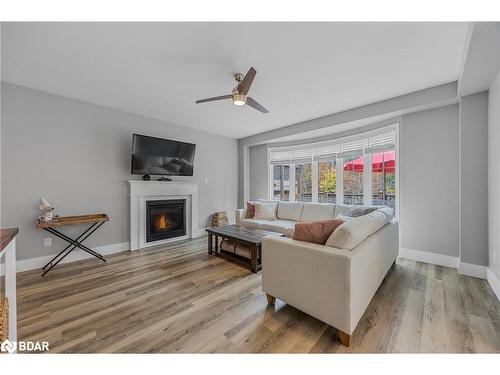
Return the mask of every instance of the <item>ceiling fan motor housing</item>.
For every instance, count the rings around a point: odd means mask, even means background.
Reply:
[[[238,84],[243,80],[244,76],[242,73],[235,73],[233,76],[235,80],[236,80]]]

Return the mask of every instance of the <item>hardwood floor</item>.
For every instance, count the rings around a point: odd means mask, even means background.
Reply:
[[[20,340],[44,340],[50,342],[50,352],[80,353],[149,352],[173,353],[180,352],[204,352],[257,353],[264,352],[311,353],[460,352],[500,352],[500,304],[485,280],[460,275],[453,269],[400,259],[389,272],[353,334],[350,348],[343,347],[338,340],[335,329],[278,300],[275,306],[268,306],[265,294],[261,291],[261,275],[221,259],[207,255],[205,238],[143,251],[122,253],[107,257],[107,264],[96,260],[87,260],[59,266],[41,279],[39,270],[18,274],[18,326]]]

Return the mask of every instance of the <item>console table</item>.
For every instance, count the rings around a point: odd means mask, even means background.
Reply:
[[[9,328],[8,340],[12,342],[17,342],[17,317],[16,294],[16,237],[19,232],[19,228],[10,228],[8,229],[0,229],[0,259],[5,258],[5,295],[8,300],[9,310],[9,318],[8,322]]]
[[[95,232],[100,227],[106,222],[109,221],[109,217],[105,214],[93,214],[91,215],[85,215],[61,217],[56,217],[50,221],[37,220],[36,227],[40,229],[43,229],[69,243],[69,244],[48,263],[42,268],[44,271],[42,275],[43,276],[47,273],[75,249],[78,248],[105,262],[106,261],[103,256],[93,250],[82,244],[82,242]],[[54,228],[68,225],[80,225],[82,224],[91,224],[88,228],[75,239],[73,239]]]

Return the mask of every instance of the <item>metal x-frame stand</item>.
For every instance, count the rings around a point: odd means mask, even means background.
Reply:
[[[42,277],[46,274],[75,249],[78,248],[105,262],[107,261],[103,256],[81,243],[88,238],[108,220],[109,220],[106,215],[104,219],[92,222],[90,226],[75,239],[73,239],[67,235],[55,229],[54,227],[41,224],[39,227],[69,243],[64,249],[60,252],[49,262],[42,268],[44,271]],[[72,216],[73,222],[70,221],[66,224],[81,224],[76,222],[75,221]],[[60,218],[60,225],[65,225],[64,218]]]

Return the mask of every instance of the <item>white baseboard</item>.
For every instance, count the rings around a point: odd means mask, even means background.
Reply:
[[[458,270],[460,274],[462,274],[474,277],[485,279],[487,279],[487,271],[488,267],[486,266],[460,262]]]
[[[56,254],[52,254],[50,255],[34,258],[19,260],[17,260],[16,265],[16,272],[21,272],[41,268],[51,260]],[[122,242],[124,243],[119,243],[95,247],[92,249],[102,255],[108,255],[129,250],[130,250],[130,242]],[[92,258],[93,256],[89,254],[82,250],[79,249],[72,252],[65,258],[59,263],[61,264],[68,263],[80,260]]]
[[[55,254],[45,256],[20,260],[17,260],[16,265],[16,272],[21,272],[40,268],[47,264],[55,255]],[[123,243],[119,243],[95,247],[92,249],[102,255],[109,255],[120,252],[130,250],[130,242],[124,242]],[[89,259],[93,256],[81,250],[75,250],[60,262],[60,264],[68,263],[85,259]],[[202,237],[205,233],[205,228],[196,228],[192,233],[192,238],[197,238]],[[4,274],[3,268],[0,268],[0,275]]]
[[[461,262],[459,257],[456,257],[433,253],[422,251],[403,248],[400,248],[399,255],[400,257],[422,262],[427,263],[448,267],[455,268],[457,269],[459,273],[470,276],[489,280],[488,275],[489,270],[487,266],[473,264]]]
[[[500,282],[499,280],[490,268],[488,268],[487,271],[487,280],[498,299],[500,300]]]
[[[422,251],[403,248],[400,248],[399,253],[400,257],[422,262],[434,264],[442,266],[455,268],[458,269],[459,267],[459,258],[457,257],[450,256],[439,254]]]

